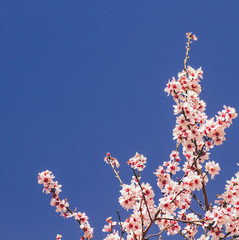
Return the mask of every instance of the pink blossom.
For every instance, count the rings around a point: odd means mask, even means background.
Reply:
[[[197,40],[197,37],[190,32],[188,32],[187,34],[186,32],[186,37],[195,41]]]
[[[62,235],[57,234],[56,239],[57,240],[61,240],[62,236]]]
[[[105,227],[101,230],[104,232],[110,232],[111,233],[114,226],[116,226],[117,223],[116,222],[112,222],[111,218],[112,220],[112,217],[110,217],[106,219],[106,221],[108,224],[103,226]]]
[[[105,156],[104,161],[108,164],[112,164],[118,168],[119,168],[120,165],[117,159],[116,158],[112,158],[110,154],[111,153],[107,153],[106,158]]]
[[[207,238],[203,233],[203,236],[202,234],[198,240],[209,240],[209,239],[208,235]]]
[[[165,162],[165,164],[163,165],[167,166],[166,172],[170,173],[174,175],[179,171],[180,171],[179,163],[178,162],[174,162],[170,161],[171,162]]]
[[[206,171],[211,175],[211,179],[213,179],[215,175],[219,174],[220,169],[219,164],[214,162],[215,161],[210,161],[206,163],[205,166]]]
[[[54,183],[53,179],[55,178],[53,174],[48,170],[47,170],[38,174],[38,182],[39,184],[43,184],[43,191],[45,191],[47,195],[48,194],[52,194],[52,198],[50,203],[51,205],[56,207],[56,212],[60,212],[62,217],[66,218],[73,217],[80,223],[80,227],[84,232],[84,237],[85,239],[89,239],[93,238],[93,228],[91,228],[89,223],[88,221],[88,217],[84,214],[86,213],[75,212],[71,211],[69,207],[69,203],[68,203],[67,199],[61,200],[59,196],[61,185],[60,186],[56,180]],[[62,238],[58,237],[62,235],[57,235],[59,240]]]
[[[202,188],[202,180],[201,178],[196,172],[190,171],[187,175],[183,180],[184,184],[184,188],[190,191],[195,191],[196,189],[199,190]]]
[[[105,239],[104,237],[104,240],[125,240],[123,238],[119,236],[118,231],[114,231],[114,232],[107,235]]]
[[[135,156],[134,157],[129,159],[127,163],[129,165],[134,169],[135,169],[139,171],[143,171],[143,170],[145,167],[146,162],[147,158],[146,159],[143,155],[136,152]]]

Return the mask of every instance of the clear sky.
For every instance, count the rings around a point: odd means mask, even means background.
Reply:
[[[238,75],[239,63],[239,1],[205,0],[198,1],[194,0],[107,0],[40,0],[1,0],[0,5],[0,117],[1,130],[0,173],[0,203],[1,207],[0,228],[0,240],[53,240],[58,232],[63,235],[63,240],[79,239],[82,233],[74,219],[62,219],[49,204],[51,196],[42,194],[42,186],[37,184],[37,173],[49,168],[63,186],[62,198],[67,197],[71,207],[87,213],[91,224],[95,229],[95,239],[102,239],[105,235],[101,230],[108,215],[117,220],[116,210],[120,209],[123,219],[127,215],[118,204],[120,186],[110,167],[104,163],[103,158],[108,151],[121,162],[120,174],[124,182],[129,182],[132,172],[125,162],[138,151],[148,157],[148,163],[142,178],[155,186],[156,202],[160,195],[153,172],[163,161],[167,160],[171,150],[175,148],[175,143],[172,139],[172,133],[175,123],[171,98],[163,91],[168,80],[182,70],[185,53],[185,32],[194,32],[199,40],[194,42],[190,54],[189,65],[195,68],[202,67],[204,73],[202,98],[207,102],[207,114],[212,118],[225,104],[234,107],[239,111],[239,79]],[[222,169],[221,174],[207,186],[210,201],[214,199],[215,194],[223,192],[225,183],[239,168],[236,164],[238,155],[239,119],[236,119],[226,135],[227,140],[223,145],[213,149],[211,159],[219,162]]]

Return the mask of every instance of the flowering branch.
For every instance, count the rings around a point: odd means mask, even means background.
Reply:
[[[83,240],[87,239],[90,240],[93,236],[93,228],[91,228],[89,222],[88,223],[88,218],[84,213],[72,211],[69,207],[69,204],[67,200],[68,199],[62,200],[59,198],[59,194],[61,191],[61,185],[58,184],[58,182],[53,180],[56,177],[49,171],[47,170],[38,174],[38,182],[39,184],[43,184],[43,192],[46,192],[46,194],[52,194],[51,205],[56,207],[56,212],[60,212],[62,217],[67,218],[74,217],[77,222],[79,223],[80,227],[84,232],[84,236],[80,239]],[[58,239],[61,239],[61,235],[57,235]]]
[[[107,154],[104,160],[107,164],[110,164],[115,174],[117,179],[120,181],[120,185],[123,185],[123,183],[120,177],[119,176],[119,171],[118,173],[115,169],[115,165],[118,169],[120,165],[119,164],[119,163],[116,158],[112,158],[110,155],[110,153],[107,153]]]
[[[196,239],[201,240],[214,240],[239,239],[239,172],[226,184],[225,190],[221,195],[217,195],[217,200],[209,205],[206,188],[209,178],[213,179],[221,170],[219,164],[209,158],[211,148],[222,144],[225,139],[225,129],[229,127],[237,116],[235,109],[227,106],[213,118],[209,119],[205,112],[206,104],[199,96],[202,90],[200,83],[203,73],[202,68],[196,69],[186,65],[189,57],[190,44],[198,38],[191,33],[187,33],[186,53],[183,71],[178,74],[177,80],[173,77],[164,90],[175,100],[174,111],[176,118],[176,125],[173,131],[173,139],[177,141],[176,148],[169,156],[169,160],[164,162],[156,170],[157,185],[162,195],[159,199],[159,204],[155,203],[154,199],[155,195],[152,186],[148,183],[142,182],[140,174],[146,166],[147,158],[136,152],[135,156],[129,159],[127,163],[133,170],[133,175],[130,184],[124,184],[116,170],[120,165],[117,159],[112,157],[108,152],[103,161],[111,166],[121,186],[119,202],[123,208],[130,212],[129,217],[122,221],[119,212],[117,212],[120,228],[120,235],[116,229],[117,222],[113,222],[111,217],[107,218],[103,230],[108,233],[104,240],[124,240],[123,235],[127,234],[126,240],[146,240],[151,237],[162,236],[163,231],[170,235],[180,234],[186,240],[195,240],[200,226],[204,232]],[[93,239],[93,230],[90,226],[86,214],[70,210],[67,199],[62,200],[58,197],[62,187],[57,181],[53,181],[54,175],[48,170],[39,174],[38,182],[44,186],[43,191],[52,195],[51,205],[56,207],[56,211],[66,218],[73,217],[80,224],[80,228],[84,231],[84,235],[80,240]],[[158,233],[147,235],[154,224],[160,229]],[[191,204],[194,199],[203,211],[196,211]],[[195,191],[202,192],[203,202],[197,198]],[[181,162],[179,151],[179,145],[185,160]],[[177,175],[179,171],[183,173],[179,179]],[[57,235],[57,240],[61,239],[62,235]]]
[[[136,170],[132,168],[134,175],[137,180],[137,182],[141,190],[142,195],[143,199],[144,202],[147,209],[148,214],[151,221],[152,221],[152,217],[151,217],[147,202],[146,200],[144,191],[142,187],[139,179],[135,171]],[[141,207],[140,208],[141,210]]]

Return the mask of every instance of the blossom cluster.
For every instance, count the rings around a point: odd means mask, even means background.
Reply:
[[[113,233],[107,234],[106,238],[103,239],[106,240],[124,240],[124,238],[123,238],[119,235],[118,231],[115,231],[114,229]]]
[[[104,160],[107,164],[111,164],[116,167],[119,168],[120,165],[117,159],[116,158],[112,158],[109,152],[106,154],[106,158],[105,156]]]
[[[143,229],[142,228],[147,226],[150,224],[152,217],[155,213],[154,199],[154,192],[152,188],[149,183],[145,183],[139,184],[139,178],[132,177],[131,184],[123,184],[122,189],[120,191],[121,195],[119,198],[119,202],[121,206],[127,210],[132,210],[132,214],[123,222],[121,223],[124,229],[128,235],[127,240],[135,239],[140,239],[141,234]]]
[[[46,192],[46,194],[51,194],[52,198],[50,203],[51,205],[56,207],[56,212],[60,212],[62,217],[67,218],[74,217],[78,222],[80,224],[80,228],[84,231],[84,235],[81,240],[87,239],[91,239],[93,236],[93,228],[91,228],[89,222],[88,223],[88,218],[85,213],[77,212],[70,210],[68,201],[65,199],[61,200],[59,197],[59,193],[61,192],[61,188],[62,186],[58,184],[58,182],[53,180],[55,177],[52,173],[51,171],[47,170],[40,173],[39,172],[38,178],[38,182],[39,184],[43,184],[43,192]],[[61,235],[57,235],[57,239],[59,239],[60,240],[62,236]]]
[[[191,39],[195,41],[197,40],[197,39],[196,35],[195,35],[190,32],[188,32],[187,34],[186,32],[186,37],[191,40]]]
[[[113,221],[115,222],[112,222],[112,217],[108,217],[106,220],[106,221],[108,224],[103,226],[105,227],[101,230],[104,232],[110,232],[111,233],[113,229],[114,226],[116,226],[117,222]]]
[[[203,72],[201,68],[195,70],[189,66],[178,74],[177,80],[174,78],[168,82],[165,92],[172,96],[176,104],[174,107],[174,114],[177,115],[176,120],[176,125],[173,131],[173,138],[177,140],[177,149],[181,145],[183,154],[186,160],[183,164],[182,170],[184,174],[182,178],[176,181],[171,178],[179,170],[178,161],[172,158],[172,154],[178,156],[178,152],[173,151],[169,161],[163,163],[163,166],[160,166],[155,173],[158,179],[157,183],[163,194],[163,197],[159,199],[159,208],[162,209],[158,218],[170,218],[175,219],[175,213],[182,220],[193,223],[187,225],[182,231],[185,237],[190,238],[194,238],[197,232],[197,226],[200,225],[209,231],[207,237],[211,236],[213,240],[225,236],[229,231],[226,226],[225,234],[222,233],[222,225],[215,223],[211,226],[214,217],[213,212],[218,213],[218,208],[209,206],[206,190],[206,185],[208,181],[208,174],[213,178],[220,170],[219,164],[214,161],[209,161],[209,150],[215,146],[222,144],[225,139],[225,129],[229,127],[233,119],[238,116],[234,108],[224,106],[224,109],[214,118],[209,119],[205,113],[206,103],[200,99],[199,95],[202,89],[200,85],[200,81],[203,77]],[[191,206],[191,203],[194,195],[191,193],[197,190],[202,190],[205,203],[205,209],[202,205],[203,210],[206,211],[205,217],[200,220],[195,213],[187,213]],[[180,231],[180,225],[173,233],[168,227],[168,234],[174,234]],[[190,32],[187,37],[196,40]],[[159,226],[161,230],[165,226],[165,222]],[[203,163],[208,160],[205,164],[205,172],[203,172]],[[237,234],[234,230],[230,235]],[[174,164],[172,172],[172,164]]]
[[[226,106],[211,119],[205,114],[206,104],[199,96],[202,90],[200,83],[203,78],[203,72],[201,68],[195,69],[187,65],[188,56],[191,40],[198,40],[193,33],[186,33],[188,40],[186,47],[187,51],[182,72],[178,73],[177,79],[173,77],[167,84],[165,92],[172,96],[175,102],[174,111],[176,118],[176,124],[173,130],[173,139],[177,141],[176,148],[169,155],[169,159],[158,166],[155,173],[158,189],[160,196],[157,203],[154,199],[155,193],[151,185],[142,181],[142,172],[146,166],[147,158],[136,152],[135,156],[129,159],[127,163],[133,170],[133,175],[129,184],[124,183],[115,169],[120,167],[118,160],[107,153],[104,161],[112,167],[121,186],[119,202],[123,209],[130,212],[129,216],[122,221],[119,214],[119,222],[112,221],[112,216],[106,219],[107,224],[103,227],[102,231],[108,233],[104,240],[145,240],[160,235],[165,232],[169,235],[181,234],[183,238],[190,240],[220,240],[228,238],[239,239],[239,172],[227,183],[224,194],[218,195],[216,202],[210,204],[207,195],[206,186],[210,179],[214,179],[221,171],[219,164],[210,159],[210,150],[215,146],[221,145],[225,140],[225,129],[229,127],[237,116],[236,109]],[[52,194],[51,205],[56,207],[56,211],[66,218],[73,217],[77,220],[84,231],[84,239],[92,239],[93,231],[89,224],[87,216],[83,213],[70,211],[68,202],[59,198],[61,187],[57,181],[53,181],[54,175],[48,170],[39,174],[38,182],[44,186],[43,192]],[[154,224],[158,227],[158,233],[149,235],[149,231]],[[196,192],[200,191],[203,199],[197,197]],[[197,204],[200,210],[195,211],[193,203]],[[57,235],[59,240],[61,239],[61,235]],[[116,226],[121,227],[118,231]],[[199,227],[204,231],[199,231]]]
[[[142,171],[144,170],[147,158],[143,156],[143,155],[136,152],[135,156],[134,157],[129,159],[127,163],[129,165],[134,169],[139,170],[137,171]]]
[[[157,180],[157,184],[162,194],[156,207],[153,199],[154,193],[151,187],[148,183],[144,183],[140,184],[140,177],[133,177],[130,185],[123,184],[119,201],[122,207],[133,212],[122,224],[124,230],[127,234],[127,240],[136,239],[144,239],[149,227],[154,223],[158,226],[161,231],[166,231],[168,235],[182,234],[187,239],[194,239],[198,231],[198,225],[205,229],[207,234],[202,235],[197,239],[218,239],[223,236],[229,236],[229,229],[234,237],[236,233],[234,225],[233,232],[228,226],[223,227],[212,219],[214,218],[213,212],[217,213],[216,207],[209,206],[206,190],[206,185],[209,181],[208,176],[212,179],[219,173],[220,169],[219,163],[210,160],[210,149],[217,145],[222,144],[225,139],[225,129],[229,127],[233,119],[238,116],[234,108],[224,106],[224,109],[213,118],[209,119],[205,113],[206,107],[206,103],[200,99],[199,95],[202,89],[200,82],[203,77],[203,72],[201,68],[195,69],[188,65],[183,71],[179,73],[177,79],[173,78],[168,83],[165,91],[172,96],[176,104],[174,107],[174,113],[176,115],[176,125],[173,131],[173,138],[177,140],[177,148],[170,153],[169,161],[165,161],[158,168],[155,173]],[[127,162],[134,170],[142,171],[145,167],[146,159],[143,155],[137,154]],[[193,199],[198,202],[205,214],[198,214],[191,209]],[[185,34],[189,41],[187,47],[187,55],[189,48],[190,40],[197,40],[196,36],[191,33]],[[202,191],[204,199],[204,206],[194,193],[194,191]],[[182,146],[182,153],[187,160],[180,164],[181,160],[178,148]],[[181,178],[172,179],[181,169],[184,174]],[[236,217],[229,219],[235,221]],[[146,191],[150,195],[145,195]],[[221,232],[224,228],[224,234]],[[180,223],[187,224],[184,226]]]
[[[231,178],[227,183],[225,187],[225,192],[218,196],[218,200],[215,200],[215,204],[211,210],[206,212],[206,218],[213,219],[205,226],[209,226],[210,230],[210,234],[216,239],[219,237],[224,237],[223,230],[225,229],[228,237],[232,237],[236,235],[238,240],[239,236],[239,172],[237,172],[234,177]]]

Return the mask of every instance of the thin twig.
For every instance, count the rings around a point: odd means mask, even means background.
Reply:
[[[164,228],[163,230],[156,234],[152,234],[147,236],[146,239],[150,239],[148,238],[158,236],[160,235],[166,230],[169,228],[170,228],[175,224],[171,224],[170,226]]]
[[[69,207],[66,207],[68,213],[69,211],[72,215],[75,211],[73,212]],[[76,220],[79,224],[80,226],[81,224],[81,220],[76,219]],[[90,238],[86,238],[89,240],[90,240]],[[83,239],[85,239],[84,236]]]
[[[193,212],[195,214],[200,218],[202,219],[202,215],[201,215],[193,210],[194,209],[190,208],[188,209]]]
[[[206,211],[204,207],[203,207],[200,201],[196,196],[194,193],[191,193],[192,196],[196,201],[202,209],[205,213]]]
[[[190,40],[192,39],[188,38],[188,41],[186,45],[186,55],[184,61],[184,69],[186,73],[187,69],[186,71],[187,68],[187,61],[189,58],[190,43],[192,43]]]
[[[111,166],[115,174],[116,174],[116,178],[120,181],[121,187],[123,184],[123,183],[120,177],[119,176],[118,172],[115,170],[114,165],[112,161],[110,161]]]
[[[183,231],[178,232],[181,234],[179,235],[182,235],[185,239],[189,240],[191,239],[187,237],[181,232]]]
[[[118,220],[119,218],[120,227],[121,233],[120,240],[122,239],[123,235],[125,232],[123,229],[123,228],[120,215],[119,210],[117,210]]]
[[[164,217],[160,217],[155,220],[164,220],[175,221],[189,224],[193,224],[202,225],[198,223],[204,223],[205,221],[209,221],[209,220],[211,221],[212,219],[206,219],[208,220],[203,219],[199,220],[194,220],[190,221],[174,218],[168,218]]]

